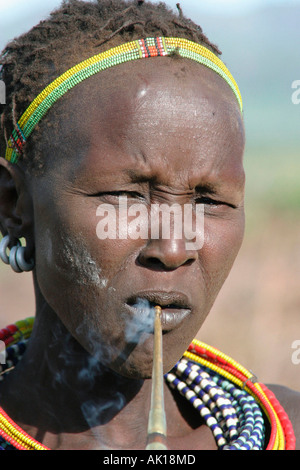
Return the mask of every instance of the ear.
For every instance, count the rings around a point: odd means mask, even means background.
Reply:
[[[24,237],[26,240],[26,255],[30,258],[34,252],[33,208],[32,201],[28,185],[28,175],[26,179],[25,171],[18,165],[13,164],[0,157],[0,228],[4,236],[9,235],[12,240],[19,239]]]

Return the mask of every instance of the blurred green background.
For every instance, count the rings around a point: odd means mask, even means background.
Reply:
[[[300,78],[300,3],[296,1],[221,1],[181,0],[181,6],[185,14],[202,26],[204,33],[223,51],[222,58],[238,82],[243,98],[247,142],[245,154],[245,165],[247,177],[246,194],[246,230],[244,243],[235,265],[210,315],[197,337],[223,350],[257,374],[261,381],[281,383],[300,390],[300,365],[292,363],[292,343],[300,338],[300,106],[292,103],[292,83]],[[0,271],[0,327],[34,313],[34,304],[31,276],[27,274],[17,275],[1,264]],[[10,5],[0,0],[0,48],[15,35],[26,30],[50,11],[59,1],[55,0],[43,4],[32,1],[23,2],[19,0],[18,5],[26,6],[26,15],[18,8],[19,24],[13,0]],[[175,7],[176,2],[167,0],[168,5]],[[10,21],[9,12],[14,15]]]

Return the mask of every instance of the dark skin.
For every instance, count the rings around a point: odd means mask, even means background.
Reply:
[[[59,105],[60,117],[49,114],[50,123],[59,120],[60,132],[50,146],[45,146],[46,170],[42,177],[28,176],[22,164],[15,166],[1,159],[1,224],[5,233],[17,238],[26,237],[28,256],[35,254],[34,283],[37,301],[36,320],[30,344],[21,364],[4,382],[1,389],[1,406],[29,433],[52,449],[145,449],[150,400],[153,341],[153,332],[141,332],[133,343],[125,333],[136,313],[130,306],[129,299],[145,291],[156,296],[175,294],[185,301],[188,312],[177,325],[163,321],[164,372],[170,370],[198,332],[231,268],[241,245],[244,231],[244,172],[243,168],[244,128],[237,102],[228,85],[212,71],[189,61],[164,58],[123,65],[87,80],[67,94]],[[183,239],[149,239],[99,240],[96,234],[98,219],[96,211],[99,204],[108,203],[117,207],[120,197],[126,195],[130,204],[139,203],[149,208],[151,203],[205,204],[205,244],[200,250],[187,249]],[[216,449],[212,434],[190,407],[166,386],[164,390],[167,420],[169,449]]]

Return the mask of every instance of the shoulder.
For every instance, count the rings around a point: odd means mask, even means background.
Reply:
[[[293,426],[296,439],[296,449],[300,451],[300,392],[296,391],[284,386],[272,384],[267,387],[273,392],[283,408],[287,414]]]

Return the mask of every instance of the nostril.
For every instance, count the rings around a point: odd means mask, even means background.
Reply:
[[[174,263],[168,262],[170,263],[165,263],[161,260],[159,258],[153,257],[148,257],[147,259],[142,262],[142,264],[147,265],[148,268],[151,268],[155,270],[167,271],[171,271],[176,269],[180,266],[188,266],[192,264],[194,260],[192,259],[187,259],[184,263],[178,264],[179,263]]]
[[[159,259],[154,257],[149,257],[147,260],[147,265],[155,269],[161,269],[165,270],[166,268],[166,267],[163,262]]]
[[[152,264],[153,265],[162,265],[163,263],[158,259],[154,257],[150,257],[149,259],[148,257],[148,263]]]
[[[196,260],[194,258],[190,258],[186,260],[183,264],[184,266],[188,266],[192,264],[194,264],[192,263]]]

